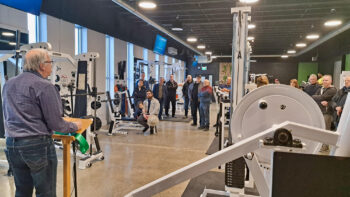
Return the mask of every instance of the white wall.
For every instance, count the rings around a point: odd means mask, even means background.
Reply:
[[[74,24],[65,21],[51,16],[47,15],[47,41],[51,44],[54,51],[56,51],[64,53],[69,54],[74,57],[74,48],[75,50],[74,41],[75,41],[74,32],[75,27]]]
[[[134,57],[141,59],[143,59],[143,48],[136,45],[134,45]]]
[[[105,92],[106,90],[106,54],[105,50],[106,48],[105,43],[106,35],[89,29],[88,29],[87,33],[88,47],[88,52],[98,52],[100,56],[100,57],[96,62],[96,84],[98,92]],[[105,104],[105,107],[101,107],[101,108],[97,110],[97,116],[101,118],[103,126],[107,123],[107,107]],[[90,84],[91,88],[93,84]],[[88,106],[90,106],[90,103],[88,103]]]
[[[28,32],[27,23],[27,13],[2,5],[0,5],[0,26],[1,26],[8,29],[15,30],[19,30],[26,33]]]

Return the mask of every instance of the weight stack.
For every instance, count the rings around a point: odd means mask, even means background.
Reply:
[[[243,187],[244,189],[245,179],[245,161],[243,157],[240,158],[235,160],[234,160],[225,164],[225,185],[229,187],[238,188],[242,189]]]

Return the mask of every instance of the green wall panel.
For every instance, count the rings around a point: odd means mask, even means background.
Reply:
[[[350,54],[347,54],[345,60],[345,71],[350,71]]]
[[[299,85],[302,81],[308,81],[308,79],[307,77],[311,74],[317,74],[318,70],[318,63],[310,62],[300,62],[298,65],[298,81]]]

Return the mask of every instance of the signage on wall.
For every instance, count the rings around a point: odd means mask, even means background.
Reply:
[[[0,0],[0,4],[2,4],[19,10],[31,13],[36,15],[40,15],[40,11],[42,2],[42,0],[5,0]]]

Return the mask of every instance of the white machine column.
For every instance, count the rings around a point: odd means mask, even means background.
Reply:
[[[343,109],[342,114],[338,127],[337,131],[341,137],[338,139],[337,146],[340,148],[338,148],[334,151],[333,149],[331,153],[331,154],[335,156],[339,156],[348,157],[350,156],[350,123],[349,125],[350,119],[350,94],[348,94],[347,97],[346,102]]]
[[[235,108],[241,100],[243,98],[245,89],[244,84],[244,79],[245,69],[247,69],[246,63],[248,58],[246,51],[247,51],[248,19],[248,15],[251,11],[251,7],[238,7],[231,9],[231,14],[233,14],[233,29],[232,52],[232,60],[231,87],[230,102],[231,100],[230,109],[230,117],[232,117],[232,114]],[[230,121],[230,131],[232,126]],[[229,139],[233,139],[229,135]]]

